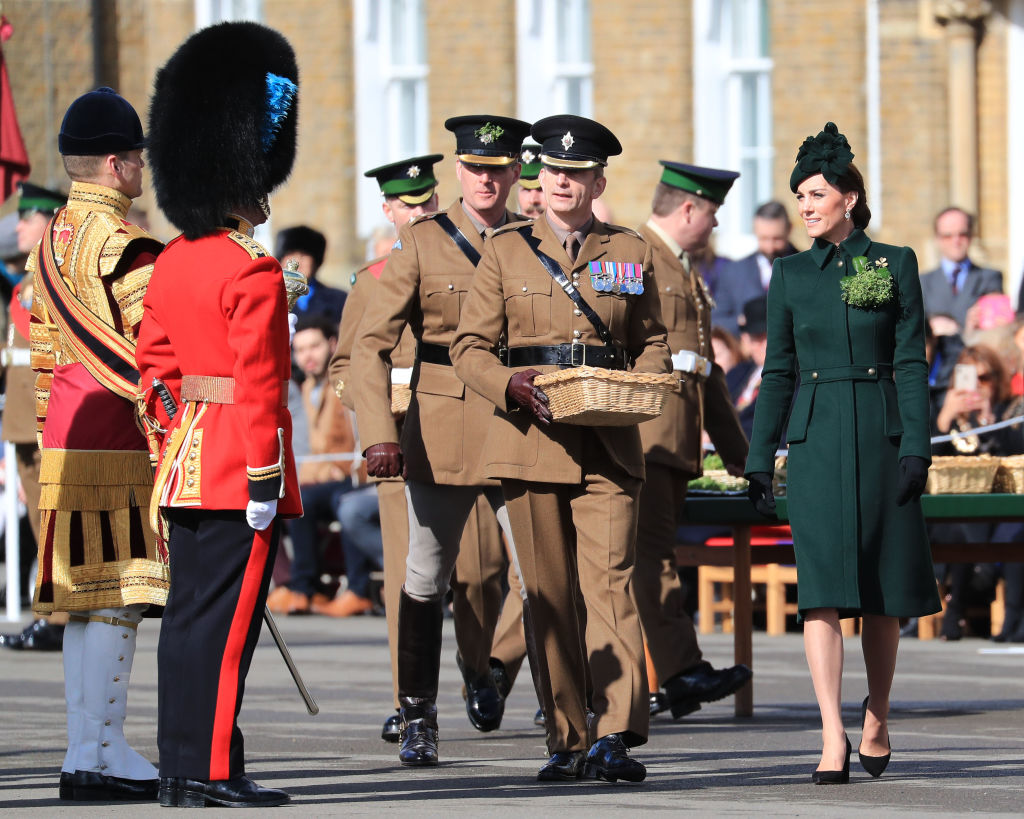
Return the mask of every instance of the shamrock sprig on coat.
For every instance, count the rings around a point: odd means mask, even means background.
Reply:
[[[843,301],[852,307],[868,310],[877,309],[891,302],[895,296],[895,285],[885,257],[881,257],[875,261],[870,261],[866,256],[857,256],[852,259],[854,274],[840,279],[841,294]]]

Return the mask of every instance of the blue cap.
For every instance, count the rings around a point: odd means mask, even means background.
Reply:
[[[145,148],[145,139],[139,116],[130,103],[110,87],[102,87],[78,97],[68,108],[63,119],[58,139],[60,155],[103,155]]]

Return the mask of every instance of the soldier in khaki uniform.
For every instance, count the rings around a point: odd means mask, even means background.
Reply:
[[[488,233],[514,218],[504,205],[519,172],[519,147],[530,126],[516,119],[493,116],[467,116],[448,119],[444,125],[456,135],[457,174],[463,195],[445,211],[413,220],[402,229],[382,273],[377,297],[366,309],[352,353],[351,373],[361,444],[365,449],[369,474],[383,479],[406,473],[410,536],[406,578],[399,605],[398,681],[402,723],[401,762],[407,765],[437,764],[436,698],[441,646],[442,599],[449,586],[465,521],[482,493],[509,534],[500,487],[485,478],[480,467],[480,447],[493,410],[482,397],[467,391],[452,369],[448,351]],[[417,339],[417,354],[412,376],[413,398],[400,433],[390,411],[389,360],[407,324]],[[496,728],[504,707],[487,668],[463,667],[464,677],[480,689],[478,727]]]
[[[711,300],[699,272],[689,258],[706,247],[716,220],[715,213],[739,173],[662,161],[663,174],[653,197],[652,214],[639,231],[651,246],[674,369],[682,380],[680,390],[667,396],[662,415],[640,425],[648,475],[640,496],[637,554],[632,591],[657,675],[665,690],[673,718],[679,718],[700,708],[702,702],[718,700],[738,690],[753,674],[744,664],[718,671],[703,660],[692,620],[683,605],[683,596],[673,557],[678,510],[685,497],[688,481],[702,474],[702,432],[705,428],[731,474],[741,475],[748,447],[720,367],[713,362],[710,327]]]
[[[647,741],[649,706],[640,623],[628,590],[634,557],[638,497],[644,476],[644,460],[638,427],[590,427],[553,423],[544,393],[532,385],[535,375],[579,364],[642,372],[669,373],[670,363],[649,246],[634,231],[600,222],[592,214],[592,201],[604,191],[606,156],[622,153],[618,139],[600,124],[577,116],[556,116],[535,123],[531,135],[542,145],[541,181],[548,207],[543,218],[500,230],[487,247],[451,350],[458,377],[497,407],[483,446],[486,475],[501,479],[515,538],[514,545],[528,598],[525,617],[539,653],[539,677],[550,758],[537,775],[541,780],[578,779],[587,771],[603,779],[641,781],[646,773],[642,764],[628,757],[627,748]],[[586,664],[592,676],[593,734],[600,738],[591,746],[586,711]],[[576,597],[581,592],[586,608],[586,654],[577,634]],[[503,334],[507,334],[508,367],[494,353]],[[627,269],[640,279],[622,277]]]
[[[502,599],[501,574],[504,567],[504,548],[496,518],[485,498],[481,496],[472,510],[463,533],[452,588],[456,639],[460,656],[468,658],[464,667],[486,669],[489,662],[489,649]],[[409,539],[408,517],[404,481],[399,477],[382,480],[376,484],[384,550],[384,594],[396,711],[385,719],[381,739],[398,743],[401,723],[397,681],[398,646],[397,637],[400,591],[405,578]],[[413,218],[438,211],[437,180],[432,167],[444,157],[435,154],[406,159],[367,171],[364,175],[377,180],[384,198],[382,206],[385,217],[399,230]],[[369,262],[351,276],[351,288],[339,330],[339,344],[330,364],[330,380],[347,406],[354,408],[353,389],[346,389],[351,351],[361,319],[369,302],[374,298],[387,255]],[[415,358],[415,336],[407,325],[390,359],[392,383],[408,383]],[[479,696],[488,696],[469,681],[466,692],[468,712],[472,719],[480,710]]]

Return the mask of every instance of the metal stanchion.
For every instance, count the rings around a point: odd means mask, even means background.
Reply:
[[[21,615],[20,582],[20,523],[18,513],[18,476],[15,443],[4,441],[5,474],[6,478],[5,495],[6,591],[6,620],[10,622],[19,622]]]

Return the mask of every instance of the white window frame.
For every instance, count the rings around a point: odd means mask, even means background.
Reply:
[[[772,138],[772,104],[771,87],[773,64],[769,46],[762,55],[759,44],[767,34],[767,3],[762,0],[696,0],[693,5],[694,164],[740,171],[742,175],[736,182],[718,216],[719,224],[715,238],[716,253],[738,259],[757,248],[752,229],[753,212],[758,205],[772,198],[774,149]],[[753,19],[752,36],[747,38],[748,49],[743,53],[735,53],[732,43],[735,22],[750,24]],[[743,98],[745,78],[753,80],[757,102],[753,111],[745,109]],[[744,145],[742,136],[748,127],[756,131],[753,144]]]
[[[419,61],[409,59],[417,50],[414,38],[426,35],[426,0],[354,0],[353,51],[355,65],[356,155],[356,191],[357,231],[360,236],[369,236],[383,221],[380,190],[375,180],[363,177],[365,170],[428,152],[428,85],[429,69],[426,42],[422,41]],[[392,50],[393,17],[398,5],[404,5],[411,18],[407,19],[405,47]],[[411,80],[414,98],[411,112],[404,103],[402,92]]]
[[[550,115],[568,113],[593,118],[593,75],[591,19],[591,0],[516,0],[517,54],[517,111],[520,118],[532,122]],[[571,104],[572,96],[578,96],[578,104]],[[575,86],[577,94],[571,93]]]
[[[263,0],[194,0],[196,28],[200,29],[216,23],[235,20],[245,20],[257,22],[263,22],[264,17]]]

